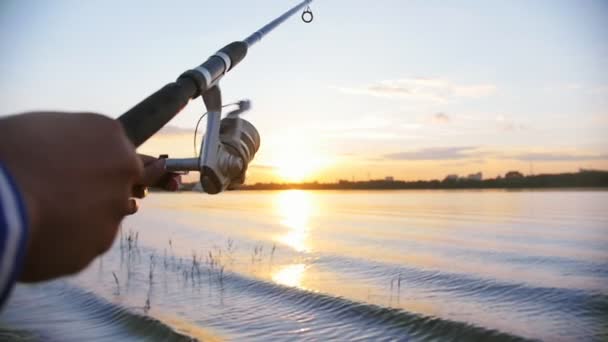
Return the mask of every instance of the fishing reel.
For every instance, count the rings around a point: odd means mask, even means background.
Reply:
[[[195,158],[166,159],[166,169],[170,172],[180,172],[199,171],[201,184],[204,191],[210,194],[217,194],[227,189],[231,189],[244,183],[247,169],[249,164],[253,159],[260,146],[260,137],[258,131],[249,121],[243,119],[239,116],[250,108],[250,101],[246,100],[237,102],[238,109],[231,112],[225,117],[221,118],[222,110],[221,95],[217,86],[203,94],[203,99],[208,110],[207,114],[206,131],[201,144],[199,156]]]

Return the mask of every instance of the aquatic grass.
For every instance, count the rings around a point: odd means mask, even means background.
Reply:
[[[263,257],[263,249],[264,247],[262,243],[254,245],[254,246],[251,257],[251,262],[252,264],[259,263],[262,261]]]
[[[123,228],[122,223],[119,227],[120,237],[120,249],[122,253],[124,247],[123,244],[124,236],[123,232]]]
[[[197,255],[195,251],[194,252],[193,250],[192,255],[191,275],[193,277],[194,275],[195,270],[198,278],[200,278],[200,262],[202,257],[197,257]]]
[[[236,251],[236,246],[235,248],[234,240],[230,238],[228,238],[226,243],[226,247],[227,253],[226,253],[228,260],[231,265],[233,265],[235,261],[234,255]]]
[[[138,245],[139,236],[139,232],[137,231],[133,231],[131,228],[128,233],[125,237],[124,235],[122,225],[120,228],[120,248],[122,253],[124,250],[124,246],[126,244],[127,251],[129,254],[137,249]],[[123,243],[124,240],[124,244]]]
[[[153,252],[150,256],[150,260],[149,277],[149,284],[152,285],[153,278],[155,266],[156,265],[155,256]]]
[[[133,245],[133,240],[134,240],[132,235],[132,231],[130,231],[127,237],[128,251],[131,252]]]
[[[230,254],[233,250],[234,252],[234,240],[230,238],[228,238],[226,243],[227,247],[227,250]]]
[[[220,285],[224,286],[223,285],[224,278],[225,266],[222,256],[222,249],[215,246],[216,252],[214,253],[210,250],[208,253],[208,257],[207,261],[209,266],[208,271],[209,283],[211,281],[213,274],[215,274]]]
[[[398,287],[398,291],[400,294],[401,284],[401,277],[402,277],[401,273],[399,273],[398,280],[398,284],[397,289]]]
[[[271,260],[275,257],[274,256],[276,249],[276,243],[273,243],[273,244],[271,251],[270,258]]]
[[[150,298],[150,294],[148,291],[148,296],[147,296],[145,304],[143,308],[145,314],[149,314],[148,313],[151,308]]]
[[[123,288],[129,288],[130,281],[141,281],[136,275],[141,273],[142,266],[147,268],[147,282],[150,293],[158,276],[157,264],[162,261],[161,273],[164,279],[165,286],[172,276],[176,276],[184,285],[196,289],[206,285],[211,289],[217,286],[222,291],[229,268],[236,263],[246,260],[240,260],[241,256],[236,253],[237,249],[235,241],[231,238],[226,239],[222,245],[212,245],[209,249],[201,251],[193,249],[189,257],[179,257],[174,250],[175,241],[173,237],[168,238],[162,256],[148,252],[144,249],[139,248],[139,231],[121,226],[120,241],[120,256],[121,266],[126,262],[126,277]],[[251,263],[256,269],[260,264],[271,266],[278,250],[277,244],[268,245],[258,242],[252,246]],[[118,278],[114,272],[117,295],[121,292],[120,285]],[[143,307],[145,311],[149,310],[151,303],[151,298],[146,298],[146,302]],[[208,281],[203,281],[206,276]]]
[[[167,258],[167,252],[166,247],[163,251],[163,265],[165,270],[166,270],[168,265]]]
[[[400,302],[400,298],[401,286],[402,276],[401,272],[400,272],[397,277],[391,278],[390,281],[389,303],[389,307],[392,306],[392,302],[394,294],[394,292],[396,292],[396,296],[397,304],[398,306]]]
[[[112,271],[112,273],[116,286],[116,290],[115,295],[120,295],[120,286],[119,281],[114,271]]]
[[[155,255],[153,252],[150,256],[149,272],[148,281],[148,290],[145,303],[143,309],[145,314],[147,314],[151,308],[151,295],[153,283],[154,273],[155,268],[156,264]]]
[[[222,265],[219,270],[219,273],[218,278],[221,286],[223,287],[224,275],[224,265]]]

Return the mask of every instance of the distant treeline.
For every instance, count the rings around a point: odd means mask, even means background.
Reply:
[[[238,190],[284,190],[291,189],[314,190],[341,190],[360,189],[364,190],[381,189],[479,189],[502,188],[565,188],[588,187],[608,187],[608,171],[584,171],[576,173],[546,174],[524,176],[520,174],[512,177],[504,177],[482,180],[458,179],[451,179],[423,181],[380,180],[358,181],[353,182],[344,180],[337,183],[320,183],[316,182],[304,183],[259,183],[241,186]]]

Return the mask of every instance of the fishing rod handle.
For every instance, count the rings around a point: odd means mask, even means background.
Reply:
[[[168,84],[141,102],[119,117],[118,121],[122,124],[127,135],[135,147],[138,147],[155,134],[186,106],[190,99],[194,99],[213,87],[226,73],[243,60],[247,52],[247,45],[243,42],[233,42],[220,50],[206,61],[196,68],[185,72],[173,83]]]
[[[184,108],[190,99],[197,94],[197,90],[196,83],[192,80],[185,78],[180,78],[176,82],[168,84],[139,103],[123,114],[117,119],[122,125],[127,136],[135,147],[139,147],[143,143],[152,136],[165,125],[178,113]]]

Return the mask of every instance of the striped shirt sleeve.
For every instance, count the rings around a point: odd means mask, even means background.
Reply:
[[[27,233],[28,225],[25,204],[16,184],[6,168],[0,163],[0,308],[8,297],[20,274],[27,245]]]

